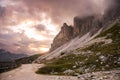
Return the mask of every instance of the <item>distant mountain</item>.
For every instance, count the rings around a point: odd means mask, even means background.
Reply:
[[[16,59],[23,58],[21,57],[26,57],[28,55],[24,54],[19,54],[11,53],[3,49],[0,49],[0,62],[9,61],[14,61]]]

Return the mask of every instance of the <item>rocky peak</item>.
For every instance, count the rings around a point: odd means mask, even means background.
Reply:
[[[80,35],[82,35],[86,33],[86,31],[88,31],[88,26],[90,26],[93,19],[95,19],[93,17],[84,17],[84,18],[79,18],[79,17],[76,17],[74,18],[74,36],[76,37],[77,36],[80,34]],[[81,33],[81,34],[80,33]]]
[[[83,18],[75,17],[74,20],[74,26],[72,27],[73,26],[68,26],[65,22],[61,28],[61,30],[58,34],[53,41],[53,45],[52,43],[51,46],[50,52],[58,48],[59,47],[72,39],[77,36],[81,36],[80,37],[87,33],[91,31],[93,33],[97,32],[99,28],[101,25],[100,21],[93,16],[88,16]]]
[[[73,28],[72,26],[68,26],[65,22],[61,28],[61,30],[59,34],[61,34],[62,33],[65,37],[65,35],[69,35],[70,32],[72,32]]]
[[[75,37],[79,35],[80,37],[87,33],[92,31],[95,32],[99,29],[102,25],[101,21],[96,17],[94,16],[86,16],[88,17],[78,18],[80,17],[75,17],[74,20],[74,35]]]
[[[63,29],[69,27],[67,24],[68,23],[64,23],[62,27],[60,28]]]
[[[108,11],[100,18],[99,19],[97,15],[82,17],[83,18],[75,17],[74,19],[74,23],[73,27],[69,26],[68,26],[65,22],[61,28],[61,30],[57,36],[55,38],[52,45],[51,46],[50,52],[51,51],[52,51],[56,49],[62,45],[69,41],[77,36],[81,37],[87,33],[90,32],[91,36],[97,32],[100,28],[107,28],[105,27],[112,23],[119,17],[120,17],[120,0],[115,0],[116,4],[116,6],[115,4],[113,8],[112,6],[109,10],[108,8]]]
[[[51,44],[51,47],[50,52],[54,50],[64,44],[69,41],[73,38],[73,27],[72,26],[68,26],[65,22],[61,28],[61,30],[55,38],[54,37],[53,44]]]

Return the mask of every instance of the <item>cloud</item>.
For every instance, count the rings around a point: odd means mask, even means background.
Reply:
[[[50,48],[50,44],[51,44],[53,38],[52,37],[54,36],[52,36],[47,33],[48,32],[45,28],[44,30],[44,26],[40,25],[37,26],[36,24],[37,27],[31,26],[33,27],[27,27],[29,28],[25,30],[32,29],[34,30],[35,27],[35,30],[36,34],[40,36],[41,35],[47,38],[44,40],[37,40],[33,38],[28,38],[30,37],[26,36],[25,31],[15,32],[11,29],[13,28],[7,27],[5,27],[0,30],[0,48],[2,48],[14,53],[25,53],[29,55],[38,53],[42,53],[45,51],[41,49],[44,48],[47,50]],[[11,26],[14,28],[17,26]],[[45,32],[44,34],[42,33]]]
[[[94,14],[102,15],[106,9],[107,9],[109,5],[108,4],[110,0],[109,1],[107,0],[23,0],[23,1],[29,9],[29,11],[34,12],[38,12],[38,13],[40,12],[38,11],[43,12],[47,13],[48,17],[49,15],[55,23],[59,23],[60,24],[64,22],[68,22],[68,23],[70,22],[71,24],[73,17],[77,16],[81,17]]]
[[[45,31],[46,30],[44,25],[40,24],[35,26],[34,26],[36,30],[41,31]]]
[[[0,7],[0,18],[4,16],[5,11],[4,7]]]
[[[113,4],[110,2],[114,0],[0,0],[0,48],[3,48],[13,52],[20,53],[36,53],[43,52],[43,50],[47,50],[49,48],[52,41],[55,36],[59,31],[60,29],[60,25],[61,25],[65,22],[66,22],[71,25],[73,21],[73,17],[77,16],[82,17],[95,14],[98,15],[103,15],[110,5]]]
[[[22,33],[16,33],[18,34],[11,32],[9,32],[5,34],[0,33],[0,48],[1,48],[5,49],[14,53],[23,53],[30,54],[28,55],[35,53],[33,54],[38,53],[42,53],[43,51],[38,49],[37,51],[37,48],[44,48],[42,47],[46,48],[49,48],[48,44],[49,45],[51,44],[49,43],[45,43],[49,41],[50,40],[40,41],[36,41],[36,40],[31,38],[31,39],[26,36]],[[33,48],[36,48],[36,50],[33,50]],[[43,45],[45,46],[42,46]]]
[[[42,16],[41,18],[42,13],[44,13],[48,16],[45,18],[51,18],[53,23],[56,24],[62,25],[65,21],[66,22],[70,24],[72,24],[72,21],[73,17],[77,16],[82,17],[94,14],[100,15],[104,14],[107,9],[108,9],[109,5],[112,0],[22,0],[18,1],[14,0],[2,0],[3,4],[7,6],[10,12],[7,12],[10,17],[10,13],[12,17],[14,14],[14,20],[16,20],[20,21],[27,18],[32,19],[38,19],[39,21],[42,20]],[[15,16],[16,15],[18,16]]]

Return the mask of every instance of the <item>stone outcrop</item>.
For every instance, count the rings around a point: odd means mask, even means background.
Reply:
[[[60,32],[59,33],[55,38],[53,41],[53,45],[52,43],[51,46],[50,52],[54,50],[64,44],[77,36],[81,37],[82,36],[87,33],[91,31],[93,35],[96,31],[98,31],[101,26],[101,22],[97,19],[95,18],[97,17],[92,16],[88,16],[83,18],[75,17],[74,20],[74,26],[72,27],[73,26],[68,26],[65,22],[63,25]]]
[[[93,16],[90,16],[82,18],[75,17],[74,20],[74,26],[72,27],[73,26],[68,26],[65,22],[63,25],[60,32],[59,33],[55,38],[53,41],[53,45],[52,43],[51,46],[50,52],[54,50],[64,44],[72,39],[77,36],[81,36],[80,37],[89,32],[92,30],[92,32],[96,32],[99,28],[98,28],[101,24],[99,20],[98,20]]]
[[[68,26],[65,22],[61,28],[61,30],[55,38],[54,37],[53,44],[51,44],[51,48],[50,51],[52,51],[64,44],[69,41],[73,38],[73,27],[72,26]]]
[[[97,18],[93,16],[86,16],[88,17],[81,18],[75,17],[74,20],[74,37],[78,36],[79,34],[80,37],[87,33],[91,31],[95,33],[102,25],[101,21]]]

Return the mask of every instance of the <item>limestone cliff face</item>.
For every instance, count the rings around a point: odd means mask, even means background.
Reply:
[[[91,31],[92,33],[92,34],[96,32],[98,29],[99,31],[99,29],[101,25],[100,21],[93,16],[90,16],[82,18],[75,17],[74,20],[74,26],[73,27],[69,26],[65,23],[63,25],[60,32],[59,33],[55,38],[53,41],[53,45],[52,43],[51,46],[50,52],[58,48],[59,47],[72,39],[77,36],[81,37],[82,36],[87,33]]]
[[[101,21],[97,18],[93,16],[86,16],[88,17],[81,18],[75,17],[74,20],[74,37],[78,36],[79,34],[80,37],[87,33],[91,31],[94,32],[96,32],[102,25]]]
[[[53,44],[51,46],[50,52],[56,49],[62,45],[69,41],[77,36],[81,37],[85,34],[89,32],[90,32],[91,35],[95,34],[100,28],[106,28],[106,26],[107,26],[113,22],[119,17],[120,17],[120,0],[114,0],[116,1],[116,5],[108,10],[103,16],[99,18],[99,16],[95,15],[83,17],[84,18],[75,17],[74,19],[74,23],[73,27],[69,26],[65,23],[63,25],[60,32],[59,33],[55,38],[53,41]]]
[[[53,44],[51,44],[51,48],[50,51],[52,51],[64,44],[69,41],[73,38],[73,27],[69,26],[68,26],[65,22],[61,28],[61,30],[58,34],[53,41]]]

